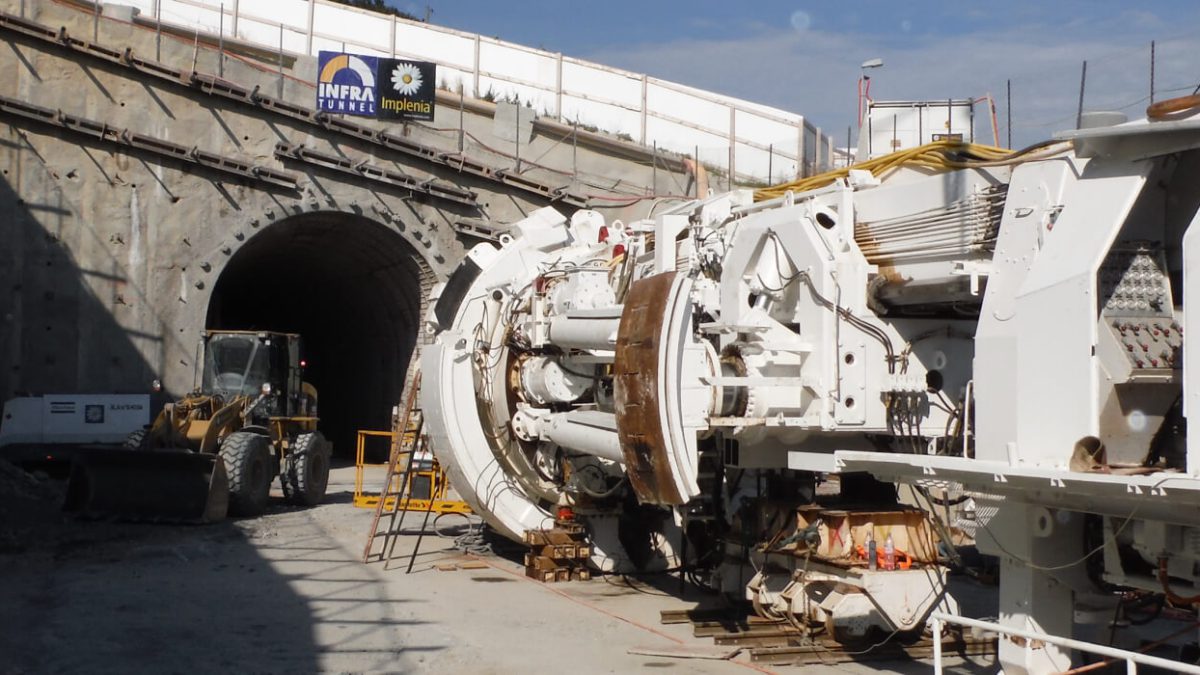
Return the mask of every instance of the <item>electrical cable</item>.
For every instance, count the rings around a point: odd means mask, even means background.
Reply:
[[[878,178],[903,166],[918,167],[941,172],[957,169],[999,166],[1045,158],[1065,151],[1072,147],[1071,142],[1057,141],[1044,141],[1014,152],[1003,148],[950,140],[942,140],[868,160],[856,164],[798,180],[757,190],[754,197],[757,202],[784,196],[786,192],[799,193],[821,188],[847,176],[851,170],[867,170]]]
[[[1157,577],[1162,587],[1166,600],[1175,606],[1189,606],[1200,603],[1200,594],[1189,596],[1178,596],[1170,587],[1170,578],[1168,570],[1168,556],[1161,556],[1158,562],[1158,572]]]

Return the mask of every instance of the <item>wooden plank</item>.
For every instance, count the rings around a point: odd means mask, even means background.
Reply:
[[[636,646],[627,650],[628,654],[660,657],[692,659],[727,660],[733,658],[742,650],[738,647],[719,647],[704,645],[663,645],[659,646]]]

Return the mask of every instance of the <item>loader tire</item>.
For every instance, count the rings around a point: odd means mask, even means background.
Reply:
[[[135,430],[128,435],[122,443],[122,449],[132,451],[139,451],[148,449],[147,430],[143,428]]]
[[[266,509],[272,479],[270,441],[268,437],[250,432],[235,432],[226,437],[222,443],[219,454],[224,462],[228,476],[229,492],[229,514],[237,516],[257,516]]]
[[[285,461],[285,468],[281,476],[285,496],[294,503],[307,506],[317,505],[324,497],[328,483],[331,450],[329,444],[320,431],[299,434],[294,441]]]

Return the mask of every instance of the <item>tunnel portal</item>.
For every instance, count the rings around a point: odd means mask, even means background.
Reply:
[[[419,330],[422,287],[418,254],[398,233],[372,220],[355,214],[319,212],[289,217],[262,230],[237,251],[221,273],[212,293],[206,320],[208,329],[290,331],[302,335],[305,378],[318,389],[320,428],[333,443],[336,457],[353,458],[356,429],[390,429],[391,410],[400,401],[406,373]]]

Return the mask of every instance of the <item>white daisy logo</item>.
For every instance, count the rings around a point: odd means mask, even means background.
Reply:
[[[420,71],[417,67],[410,63],[400,63],[393,71],[391,78],[393,86],[398,93],[402,95],[412,95],[419,91],[422,85],[422,79]]]

